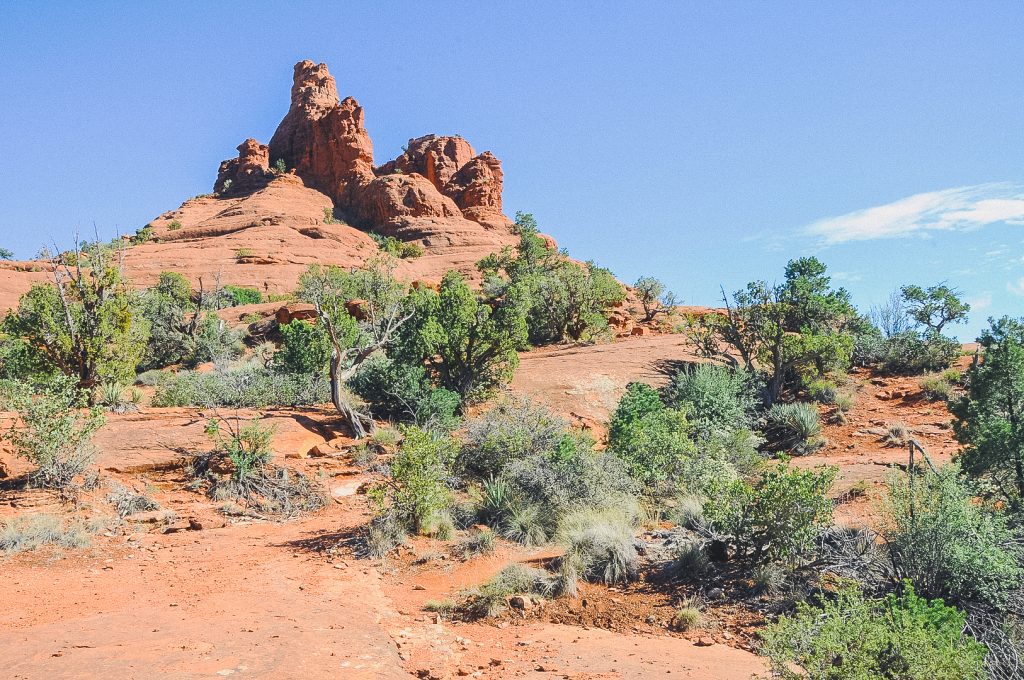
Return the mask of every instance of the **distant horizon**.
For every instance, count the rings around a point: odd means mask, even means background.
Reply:
[[[343,96],[354,96],[364,107],[377,165],[397,156],[406,140],[428,134],[461,134],[479,151],[491,150],[505,165],[505,213],[528,212],[575,257],[606,265],[626,284],[645,274],[663,279],[686,304],[718,306],[720,285],[730,292],[755,279],[780,280],[787,259],[816,254],[864,312],[902,284],[932,285],[944,281],[960,289],[973,307],[969,324],[950,328],[963,341],[973,340],[990,316],[1024,316],[1024,145],[1019,114],[1024,90],[1018,71],[1024,55],[1017,33],[1024,7],[1009,1],[912,7],[870,2],[855,6],[804,4],[628,7],[568,3],[554,8],[510,8],[452,4],[446,12],[409,3],[318,9],[315,23],[301,6],[282,16],[267,2],[225,9],[194,3],[126,8],[112,3],[77,5],[44,2],[0,7],[0,83],[10,100],[0,126],[7,142],[8,177],[0,186],[0,245],[27,259],[52,242],[65,246],[75,233],[128,234],[193,195],[210,192],[218,166],[248,136],[266,143],[287,109],[293,63],[305,58],[327,63]],[[271,40],[244,42],[261,28],[273,27]]]

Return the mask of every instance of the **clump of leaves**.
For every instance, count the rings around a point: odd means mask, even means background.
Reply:
[[[834,597],[823,597],[820,604],[798,603],[796,615],[782,617],[764,630],[764,653],[770,658],[773,670],[781,677],[793,680],[803,677],[845,679],[898,677],[908,680],[979,680],[985,676],[984,663],[986,647],[963,633],[966,619],[964,614],[940,600],[929,601],[916,595],[912,584],[905,582],[902,595],[892,594],[880,599],[867,599],[859,590],[849,589],[841,591]]]
[[[76,388],[72,380],[62,376],[53,378],[44,391],[35,393],[25,384],[8,382],[4,384],[0,399],[8,409],[16,411],[19,417],[1,437],[10,442],[17,455],[35,464],[36,468],[30,475],[30,482],[44,487],[67,490],[74,486],[76,477],[82,474],[95,458],[95,451],[91,437],[107,422],[101,408],[85,408],[86,393]]]

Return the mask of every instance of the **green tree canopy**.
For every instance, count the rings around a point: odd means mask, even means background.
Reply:
[[[968,371],[967,380],[969,386],[966,394],[951,406],[956,419],[954,429],[957,439],[965,446],[959,459],[966,473],[991,479],[1006,496],[1019,502],[1024,496],[1024,319],[1003,318],[990,321],[990,325],[979,338],[982,350],[980,361]]]
[[[443,278],[438,295],[423,298],[421,310],[425,320],[422,327],[422,340],[429,357],[434,357],[432,364],[442,386],[459,394],[464,400],[477,398],[493,388],[510,380],[519,362],[517,350],[525,345],[527,337],[527,323],[520,306],[514,303],[489,301],[472,291],[460,274],[450,270]]]
[[[603,312],[624,299],[624,289],[606,268],[599,267],[592,262],[581,264],[568,258],[566,254],[552,248],[539,233],[533,215],[518,213],[516,227],[521,240],[515,249],[507,248],[480,261],[477,266],[485,275],[484,291],[493,298],[511,300],[523,306],[528,319],[529,341],[538,344],[568,340],[579,341],[593,338],[607,327]]]
[[[854,342],[849,328],[860,319],[846,290],[832,288],[825,265],[812,256],[789,261],[785,271],[785,280],[779,284],[771,285],[764,281],[754,281],[730,297],[722,295],[728,312],[723,316],[711,316],[692,321],[692,335],[704,353],[721,358],[750,370],[760,369],[768,375],[767,396],[769,403],[775,403],[788,383],[798,379],[822,375],[831,370],[846,368]],[[720,349],[719,342],[723,342],[740,357]]]
[[[130,288],[122,273],[120,247],[91,245],[59,256],[54,264],[54,283],[35,284],[20,300],[18,309],[10,313],[4,321],[5,333],[23,340],[47,364],[76,380],[79,388],[92,390],[102,382],[112,381],[124,384],[132,381],[149,337],[149,323],[142,313],[140,296]]]
[[[916,285],[908,285],[900,288],[906,310],[912,319],[932,333],[941,334],[944,327],[950,323],[965,323],[971,306],[961,300],[959,292],[943,283],[925,289]]]

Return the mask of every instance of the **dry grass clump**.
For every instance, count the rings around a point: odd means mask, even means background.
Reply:
[[[80,524],[70,524],[66,526],[58,517],[48,514],[37,514],[13,518],[0,525],[0,551],[10,553],[34,550],[45,545],[52,545],[68,548],[75,548],[88,546],[91,540],[87,529]]]

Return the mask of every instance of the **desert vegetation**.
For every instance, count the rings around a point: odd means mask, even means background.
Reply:
[[[108,419],[153,408],[196,409],[206,420],[207,449],[190,452],[186,488],[221,505],[226,516],[283,520],[323,510],[329,481],[279,463],[267,410],[331,408],[349,443],[345,454],[364,476],[368,517],[353,545],[365,559],[398,560],[408,546],[429,542],[439,553],[464,562],[514,556],[493,578],[429,604],[430,611],[459,622],[524,612],[546,601],[571,600],[590,588],[627,589],[642,581],[675,597],[666,629],[690,635],[712,624],[723,600],[762,616],[760,648],[780,677],[1013,678],[1018,662],[1024,558],[1018,516],[1024,488],[1024,321],[993,319],[970,366],[958,364],[959,346],[942,333],[969,309],[952,288],[905,286],[882,307],[862,315],[817,258],[791,260],[779,285],[756,281],[723,299],[725,310],[685,319],[685,336],[698,361],[673,363],[660,386],[629,382],[600,428],[582,429],[546,404],[508,389],[524,352],[546,344],[607,342],[613,334],[607,320],[628,292],[602,267],[578,263],[548,245],[532,216],[519,214],[516,223],[517,244],[479,262],[480,286],[449,270],[435,287],[410,286],[395,275],[396,258],[416,256],[382,241],[382,251],[356,270],[312,264],[301,277],[293,298],[311,313],[283,323],[256,315],[247,331],[224,321],[223,311],[265,301],[259,290],[163,272],[152,287],[136,290],[122,274],[123,245],[87,245],[53,257],[53,282],[35,285],[0,325],[0,400],[13,417],[2,438],[32,469],[20,480],[28,487],[57,490],[65,500],[100,485],[94,438]],[[814,464],[834,428],[845,426],[866,376],[911,375],[923,401],[950,411],[961,452],[951,464],[934,466],[905,422],[886,420],[875,437],[887,446],[919,453],[909,466],[892,470],[865,527],[838,523],[837,506],[866,495],[863,485],[835,493],[840,467]],[[42,515],[3,522],[0,546],[6,552],[85,545],[89,529]],[[657,280],[644,276],[632,290],[638,324],[675,312],[675,297]],[[162,510],[147,494],[112,481],[104,498],[116,522]],[[550,556],[528,566],[514,558],[530,550]]]

